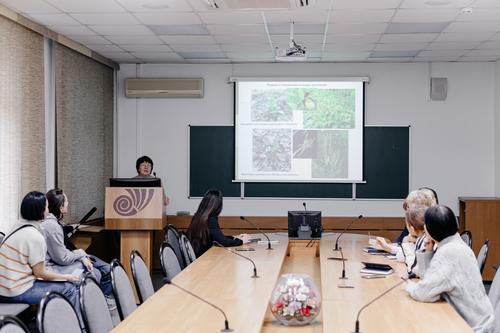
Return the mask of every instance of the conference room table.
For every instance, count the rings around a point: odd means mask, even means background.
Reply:
[[[354,331],[357,313],[361,307],[400,281],[400,275],[405,269],[404,265],[380,256],[368,254],[362,250],[368,245],[368,236],[351,234],[344,234],[339,242],[345,258],[347,280],[340,280],[342,269],[342,261],[328,259],[341,256],[338,251],[333,251],[336,234],[324,234],[322,238],[313,242],[289,240],[286,233],[270,234],[271,239],[280,241],[272,246],[274,250],[267,250],[267,244],[250,244],[243,247],[256,250],[237,252],[254,260],[257,267],[259,278],[252,278],[253,268],[250,262],[221,248],[213,247],[175,277],[173,282],[223,309],[227,315],[230,328],[237,332],[253,333],[296,332],[339,332],[346,333]],[[220,332],[224,327],[224,318],[220,312],[171,285],[165,285],[111,331],[115,333],[126,332]],[[449,304],[442,300],[435,303],[423,303],[412,300],[405,291],[403,283],[364,310],[360,317],[360,331],[365,333],[376,332],[473,332],[469,326]],[[268,305],[273,290],[281,274],[298,273],[310,275],[321,292],[322,306],[319,316],[309,325],[301,326],[283,326],[273,317]],[[362,278],[360,272],[364,262],[389,263],[396,272],[384,278],[370,279]],[[354,288],[338,288],[341,283],[351,284]]]

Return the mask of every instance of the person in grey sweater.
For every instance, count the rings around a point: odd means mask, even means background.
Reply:
[[[424,252],[417,253],[421,280],[417,283],[409,281],[405,289],[414,300],[425,302],[436,302],[442,297],[459,313],[475,332],[482,333],[493,332],[495,323],[494,311],[489,299],[486,294],[475,256],[471,249],[464,243],[457,232],[458,226],[455,215],[451,209],[445,206],[438,205],[428,208],[425,214],[425,228],[427,236],[427,241]]]
[[[63,228],[59,221],[63,218],[63,214],[67,212],[69,203],[67,198],[61,189],[52,189],[46,193],[49,209],[49,213],[41,224],[41,228],[47,244],[46,267],[54,272],[70,274],[79,270],[86,271],[92,275],[100,285],[103,292],[107,297],[112,295],[112,289],[110,271],[111,269],[109,264],[95,256],[87,254],[83,249],[77,249],[72,251],[67,248],[64,243],[64,235]]]

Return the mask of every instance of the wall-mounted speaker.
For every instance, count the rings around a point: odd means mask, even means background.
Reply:
[[[441,78],[433,77],[431,78],[430,87],[430,96],[431,100],[436,101],[443,101],[446,99],[447,95],[447,78]]]

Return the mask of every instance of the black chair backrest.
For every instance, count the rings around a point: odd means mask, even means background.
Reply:
[[[478,265],[478,266],[482,275],[484,269],[488,254],[489,248],[489,240],[486,240],[480,249],[480,250],[477,257]]]
[[[162,244],[160,251],[160,259],[163,276],[169,278],[167,279],[172,279],[182,270],[180,264],[173,248],[169,243],[165,241]]]
[[[466,230],[460,234],[460,236],[465,243],[469,245],[468,246],[472,248],[472,233],[470,231]]]
[[[181,252],[180,243],[180,234],[174,225],[170,224],[167,227],[166,240],[172,247],[178,259],[181,269],[186,268],[187,264],[184,259],[183,253]]]
[[[62,294],[52,291],[47,294],[41,301],[37,316],[37,325],[40,333],[82,333],[81,328],[77,313],[70,302]]]
[[[135,286],[138,297],[141,304],[148,298],[154,294],[154,289],[150,273],[141,255],[137,250],[132,250],[130,257],[130,265]]]
[[[0,316],[0,333],[29,333],[28,329],[23,322],[20,321],[17,317],[13,316],[6,315],[4,316]]]
[[[88,333],[107,333],[113,329],[113,321],[104,295],[97,282],[93,277],[86,275],[80,285],[79,291],[80,299],[80,305],[85,326]]]

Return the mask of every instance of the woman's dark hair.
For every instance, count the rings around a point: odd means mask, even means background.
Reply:
[[[153,169],[153,162],[151,158],[147,156],[142,156],[138,158],[136,162],[136,169],[138,174],[139,172],[139,168],[141,163],[145,162],[149,163],[151,166],[151,172]]]
[[[44,216],[46,205],[46,199],[45,195],[41,192],[36,191],[32,191],[25,195],[21,203],[20,210],[21,215],[23,219],[30,221],[39,221],[44,219],[46,217]]]
[[[186,234],[192,245],[194,250],[198,254],[202,250],[210,247],[210,238],[208,228],[208,220],[212,217],[216,217],[221,213],[223,204],[223,196],[221,190],[212,189],[207,191],[202,199],[196,212],[193,217]]]
[[[432,206],[427,209],[425,215],[425,224],[427,231],[431,237],[435,240],[439,242],[446,238],[455,234],[458,230],[458,225],[457,220],[454,213],[449,207],[442,205],[435,205],[437,206]]]
[[[51,190],[46,193],[46,197],[48,201],[48,206],[49,212],[53,214],[58,220],[60,220],[64,217],[61,211],[61,208],[64,204],[66,199],[64,195],[63,190],[57,188]]]
[[[436,191],[433,189],[429,187],[422,187],[418,189],[421,190],[427,190],[431,192],[432,192],[433,195],[435,199],[437,205],[438,204],[439,204],[438,196]]]

